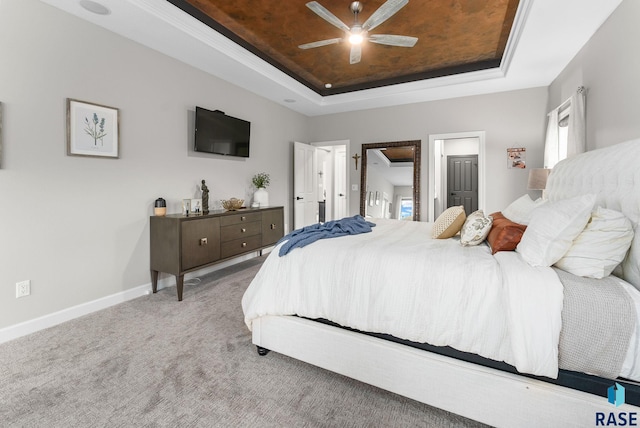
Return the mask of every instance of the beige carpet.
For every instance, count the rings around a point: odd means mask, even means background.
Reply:
[[[5,427],[404,427],[476,427],[482,425],[272,352],[260,358],[251,342],[250,333],[244,324],[240,302],[242,294],[259,268],[262,259],[255,259],[205,276],[199,285],[185,285],[184,300],[179,303],[172,287],[4,344],[0,348],[0,426]]]

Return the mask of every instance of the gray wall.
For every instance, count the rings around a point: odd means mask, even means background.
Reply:
[[[307,140],[308,118],[35,0],[1,0],[0,11],[0,99],[4,107],[4,145],[0,184],[0,328],[12,325],[149,283],[149,220],[154,199],[162,195],[169,203],[169,212],[180,212],[180,199],[198,197],[200,180],[207,180],[211,201],[232,197],[249,197],[252,174],[263,171],[271,173],[270,204],[287,206],[285,222],[289,223],[288,212],[291,176],[291,140]],[[120,108],[120,160],[66,156],[66,97]],[[251,159],[239,160],[195,153],[190,149],[192,113],[196,105],[219,110],[252,122]],[[32,296],[15,299],[15,282],[31,279]]]
[[[587,149],[591,150],[640,137],[640,49],[640,2],[636,0],[624,0],[552,84],[549,89],[548,112],[571,96],[578,86],[583,85],[587,88],[586,106],[587,140]]]
[[[549,88],[540,88],[308,118],[34,0],[0,0],[0,102],[4,103],[4,144],[0,185],[0,329],[148,283],[148,220],[155,197],[164,196],[169,202],[169,211],[178,212],[181,198],[198,196],[197,185],[206,178],[213,199],[250,196],[250,176],[259,171],[271,172],[270,204],[284,206],[288,224],[292,175],[290,141],[351,140],[350,182],[360,183],[351,156],[360,152],[362,143],[421,139],[423,143],[422,198],[426,202],[429,135],[486,130],[487,184],[487,212],[497,211],[526,192],[527,170],[506,169],[506,148],[527,147],[527,167],[541,166],[547,111],[568,97],[580,85],[587,85],[587,136],[589,149],[640,136],[640,86],[636,77],[640,74],[640,31],[635,24],[640,16],[640,1],[626,0]],[[121,159],[114,160],[65,156],[65,98],[74,98],[120,108]],[[221,110],[252,122],[252,157],[245,161],[194,154],[190,149],[190,111],[197,105]],[[32,296],[15,300],[15,282],[32,279]],[[358,213],[358,193],[350,192],[350,214]]]
[[[429,158],[429,135],[475,131],[486,131],[486,186],[487,194],[485,211],[492,212],[500,210],[527,191],[528,170],[507,169],[506,149],[510,147],[527,147],[527,167],[540,167],[542,163],[544,136],[546,124],[547,87],[445,100],[314,117],[310,119],[310,135],[312,141],[347,139],[351,140],[351,152],[348,157],[351,163],[350,176],[351,183],[360,183],[360,170],[356,171],[351,156],[361,152],[361,145],[365,143],[413,140],[422,140],[421,219],[427,221],[427,185]],[[359,213],[359,193],[350,191],[350,212]]]

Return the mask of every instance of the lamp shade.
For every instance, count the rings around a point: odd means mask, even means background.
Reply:
[[[533,190],[545,190],[546,186],[547,179],[552,169],[542,168],[534,168],[529,171],[528,185],[528,189]]]

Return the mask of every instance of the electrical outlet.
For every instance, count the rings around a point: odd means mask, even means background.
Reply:
[[[30,280],[25,280],[27,281],[23,281],[16,283],[16,298],[24,297],[30,295],[30,284],[31,286]]]

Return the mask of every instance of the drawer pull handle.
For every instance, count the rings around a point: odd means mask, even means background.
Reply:
[[[206,238],[201,238],[200,241],[200,246],[204,246],[208,244],[208,239]]]
[[[245,221],[246,219],[246,217],[244,216],[242,216],[240,217],[241,221]]]
[[[243,247],[243,248],[247,246],[247,243],[245,242],[243,242],[241,246]]]
[[[246,230],[247,229],[243,228],[241,230],[242,233],[246,232]]]
[[[276,224],[271,224],[271,229],[274,230],[276,229]]]

